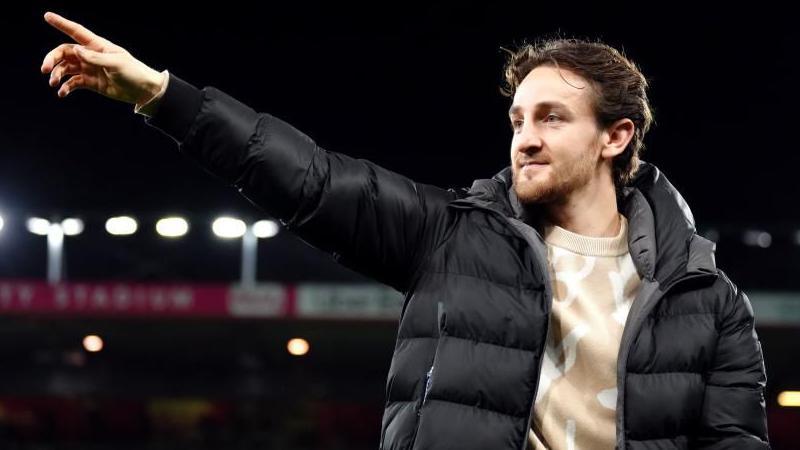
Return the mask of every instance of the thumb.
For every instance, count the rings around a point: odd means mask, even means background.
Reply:
[[[94,51],[86,48],[82,46],[75,46],[76,54],[80,59],[88,63],[100,66],[107,67],[112,66],[114,62],[112,55],[104,53]]]

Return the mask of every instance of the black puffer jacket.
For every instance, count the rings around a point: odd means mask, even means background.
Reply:
[[[197,89],[173,76],[156,115],[147,122],[174,137],[183,152],[231,185],[310,244],[333,255],[336,261],[405,293],[396,346],[388,377],[380,446],[384,450],[417,449],[525,449],[552,299],[542,238],[533,226],[536,217],[524,217],[511,185],[509,167],[490,179],[476,180],[471,189],[449,190],[415,182],[372,163],[321,149],[310,138],[273,116],[260,114],[214,88]],[[764,394],[766,379],[761,348],[754,327],[753,312],[747,297],[714,264],[714,244],[696,234],[693,217],[682,197],[656,168],[645,163],[634,181],[625,189],[618,205],[629,221],[629,249],[643,284],[627,318],[618,357],[617,449],[768,449]]]

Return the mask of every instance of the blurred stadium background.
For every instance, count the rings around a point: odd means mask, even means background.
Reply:
[[[80,91],[60,101],[37,71],[46,52],[64,40],[40,19],[45,10],[54,10],[113,40],[156,69],[166,68],[198,86],[214,85],[254,107],[288,120],[330,150],[366,158],[416,180],[447,187],[470,186],[472,179],[490,177],[508,163],[507,101],[497,93],[503,57],[499,49],[529,38],[557,33],[602,39],[625,50],[654,82],[651,94],[658,124],[648,137],[644,158],[660,167],[689,201],[702,234],[717,242],[717,262],[751,298],[768,371],[767,405],[773,449],[800,449],[800,372],[800,214],[797,185],[796,95],[798,31],[785,11],[777,7],[632,6],[628,9],[506,4],[467,7],[454,2],[359,7],[336,4],[195,6],[97,9],[90,6],[48,3],[10,7],[0,17],[4,60],[0,117],[0,449],[43,449],[375,449],[378,443],[385,385],[403,296],[344,268],[282,229],[247,201],[180,155],[172,141],[146,126],[129,108]],[[168,238],[155,231],[159,219],[181,216],[189,227],[184,235]],[[240,219],[228,239],[215,234],[214,221],[222,216]],[[239,233],[259,221],[268,231],[244,245]],[[107,220],[123,215],[137,223],[134,234],[114,235],[125,222]],[[254,256],[256,272],[242,276],[243,252]],[[62,239],[41,235],[61,225]]]

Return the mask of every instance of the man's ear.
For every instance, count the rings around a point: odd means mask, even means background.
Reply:
[[[618,120],[603,131],[602,138],[602,148],[601,157],[610,159],[622,153],[630,142],[634,134],[635,129],[635,125],[629,118],[624,118]]]

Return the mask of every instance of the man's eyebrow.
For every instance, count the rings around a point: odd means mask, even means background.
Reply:
[[[569,112],[570,108],[566,104],[556,101],[544,101],[546,102],[541,102],[535,105],[535,108],[554,109],[561,109],[565,110]],[[519,114],[522,109],[521,105],[512,105],[508,112],[509,116]]]

